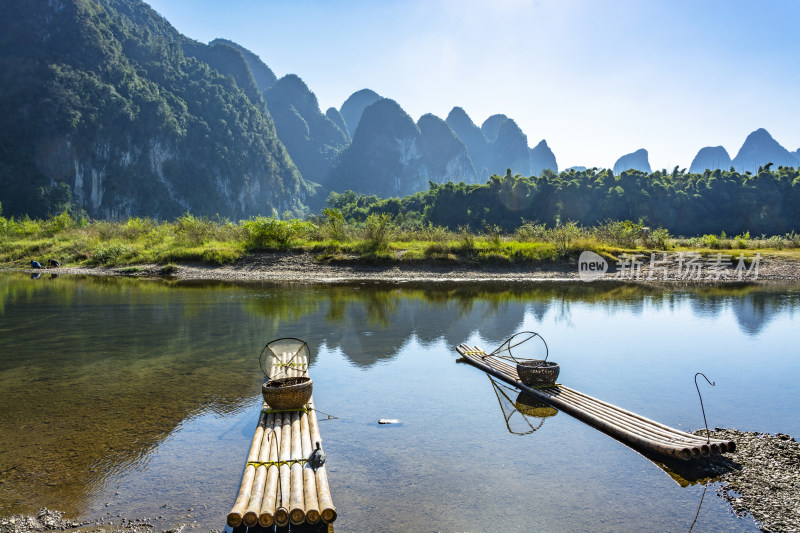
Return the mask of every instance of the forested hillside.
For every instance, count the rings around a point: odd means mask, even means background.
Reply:
[[[55,0],[31,2],[3,1],[0,22],[0,197],[5,215],[43,216],[63,209],[84,210],[97,219],[133,216],[173,217],[187,211],[210,216],[217,214],[239,218],[288,210],[301,214],[310,189],[280,143],[258,87],[240,50],[228,45],[209,46],[183,37],[164,19],[139,0]]]
[[[494,224],[505,230],[513,230],[527,221],[553,225],[574,221],[582,225],[594,225],[610,220],[639,220],[654,227],[666,228],[674,234],[687,235],[727,232],[731,235],[742,233],[777,235],[800,230],[800,170],[789,167],[772,168],[767,165],[754,174],[715,170],[693,175],[680,170],[652,172],[626,171],[618,175],[609,170],[566,171],[558,174],[545,170],[541,176],[524,177],[517,175],[493,176],[487,184],[479,185],[430,183],[429,190],[401,198],[382,199],[349,192],[331,195],[328,203],[342,211],[345,218],[363,220],[372,213],[389,213],[400,223],[423,224],[428,222],[454,229],[464,226],[477,230]]]

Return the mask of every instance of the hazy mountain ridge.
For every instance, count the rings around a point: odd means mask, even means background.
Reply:
[[[427,188],[427,177],[420,171],[423,163],[422,134],[412,119],[394,100],[383,98],[365,108],[361,116],[351,144],[344,152],[332,170],[329,182],[334,190],[353,190],[360,193],[384,196],[393,196],[409,194]]]
[[[316,96],[298,76],[289,74],[276,81],[264,94],[269,111],[273,118],[278,138],[282,141],[304,178],[319,183],[325,182],[332,167],[342,151],[348,146],[350,139],[329,117],[321,112]]]

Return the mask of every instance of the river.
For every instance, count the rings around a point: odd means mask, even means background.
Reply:
[[[697,515],[694,531],[756,531],[753,520],[735,518],[711,481],[698,514],[707,480],[687,482],[617,441],[566,415],[527,419],[509,409],[509,404],[486,375],[457,361],[454,347],[462,342],[491,349],[518,330],[536,330],[548,341],[550,359],[561,363],[561,383],[679,429],[694,430],[704,425],[693,377],[703,371],[717,386],[700,383],[709,425],[800,436],[800,287],[776,285],[666,289],[595,283],[483,284],[344,284],[340,285],[234,284],[41,275],[0,274],[0,516],[33,512],[44,506],[89,520],[147,519],[157,528],[220,529],[235,497],[261,404],[258,354],[267,341],[284,335],[309,341],[316,407],[338,418],[320,422],[332,493],[338,512],[336,531],[687,531]],[[378,418],[397,418],[401,425],[378,425]]]

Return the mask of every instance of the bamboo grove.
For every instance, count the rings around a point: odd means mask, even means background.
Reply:
[[[715,170],[693,175],[676,167],[671,173],[664,170],[649,173],[631,170],[615,175],[611,170],[594,168],[582,171],[569,170],[559,174],[546,170],[539,176],[493,175],[486,184],[476,185],[431,182],[428,190],[400,198],[381,199],[375,196],[362,196],[351,191],[331,194],[327,202],[342,212],[346,219],[363,220],[373,213],[389,213],[396,222],[431,223],[454,229],[461,227],[476,229],[493,225],[510,232],[528,220],[551,225],[572,221],[587,226],[594,226],[608,220],[637,220],[653,227],[664,227],[674,234],[689,236],[727,232],[731,234],[744,233],[779,235],[800,229],[800,170],[784,166],[774,170],[767,164],[755,173]]]

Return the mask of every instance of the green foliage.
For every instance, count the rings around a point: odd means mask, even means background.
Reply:
[[[121,244],[111,244],[109,245],[101,246],[94,250],[91,258],[93,263],[111,266],[117,264],[120,260],[128,251],[127,247]]]
[[[555,227],[565,220],[572,220],[582,227],[602,227],[600,238],[612,240],[620,246],[630,247],[648,242],[659,247],[669,246],[670,235],[719,235],[723,230],[743,235],[748,232],[779,235],[800,229],[800,168],[781,167],[776,170],[762,170],[758,175],[718,170],[693,175],[680,170],[651,172],[627,171],[617,175],[610,171],[595,168],[561,173],[545,172],[540,176],[494,176],[484,185],[473,185],[448,183],[432,186],[427,190],[403,197],[382,199],[349,191],[330,194],[328,202],[342,212],[346,220],[363,221],[374,213],[391,213],[396,220],[418,220],[423,224],[431,223],[452,230],[466,225],[473,231],[493,224],[521,239],[534,240],[543,238],[547,227]],[[647,235],[646,226],[654,229]]]
[[[313,224],[296,219],[282,220],[275,217],[267,218],[262,216],[251,219],[242,224],[246,233],[246,246],[250,250],[288,249],[293,241],[314,230]]]
[[[46,217],[68,210],[75,220],[82,219],[78,200],[96,216],[108,217],[115,212],[178,216],[189,204],[195,214],[212,215],[217,212],[243,217],[267,211],[273,205],[289,206],[297,215],[304,209],[300,201],[311,193],[277,137],[271,117],[242,56],[228,47],[208,46],[185,37],[143,2],[126,0],[45,2],[33,14],[26,3],[4,3],[3,67],[0,71],[0,114],[4,122],[0,132],[0,197],[8,215]],[[245,191],[245,205],[224,199],[217,184],[222,177],[233,198]],[[77,182],[82,174],[84,186],[80,197],[67,184]],[[93,179],[97,180],[102,196],[94,195]],[[169,189],[162,183],[166,174],[170,182]]]
[[[462,225],[459,229],[460,242],[461,252],[468,254],[473,254],[476,248],[475,236],[469,231],[468,227]]]
[[[750,239],[750,232],[745,232],[745,233],[738,235],[734,238],[734,248],[744,249],[748,248],[748,243]]]
[[[556,250],[561,257],[568,257],[572,245],[581,235],[581,229],[575,221],[570,221],[565,224],[558,225],[549,232],[548,240],[555,246]]]
[[[385,214],[372,214],[366,219],[364,248],[366,251],[374,253],[379,252],[385,252],[389,247],[389,243],[391,239],[392,229],[390,225],[391,219],[391,215]]]
[[[324,218],[324,222],[322,228],[326,237],[335,241],[342,242],[348,240],[348,234],[346,230],[346,223],[344,217],[339,209],[333,208],[326,208],[321,212]]]

